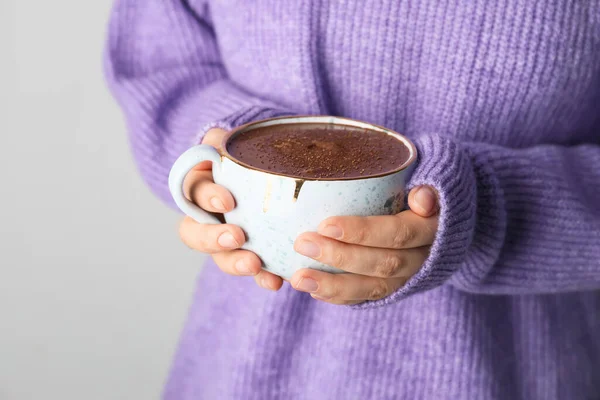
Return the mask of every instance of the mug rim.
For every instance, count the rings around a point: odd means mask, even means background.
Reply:
[[[354,119],[334,116],[322,116],[301,115],[297,116],[290,116],[269,118],[251,122],[237,127],[233,129],[224,136],[217,150],[223,160],[224,157],[237,164],[245,168],[266,174],[295,180],[310,181],[351,181],[369,179],[382,177],[394,174],[402,171],[413,165],[417,158],[417,150],[413,142],[404,135],[390,129],[377,125]],[[395,169],[381,173],[355,177],[315,178],[310,178],[275,172],[253,166],[233,157],[227,150],[227,145],[234,136],[250,131],[254,128],[276,125],[279,123],[284,124],[305,123],[342,125],[367,129],[384,133],[392,136],[403,143],[409,149],[409,157],[405,162]]]

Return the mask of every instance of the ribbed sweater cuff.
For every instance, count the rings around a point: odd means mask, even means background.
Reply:
[[[381,300],[362,303],[352,307],[359,308],[371,308],[394,303],[412,294],[422,292],[440,286],[450,278],[465,261],[474,231],[476,216],[476,181],[471,162],[466,152],[455,143],[448,139],[437,135],[429,135],[418,138],[415,142],[418,153],[418,164],[408,184],[408,189],[422,185],[429,185],[438,192],[440,207],[438,231],[429,256],[421,268],[405,285],[390,296]]]

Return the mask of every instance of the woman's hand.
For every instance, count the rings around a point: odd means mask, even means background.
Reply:
[[[419,270],[429,254],[430,247],[434,240],[438,225],[438,201],[434,190],[426,186],[413,188],[409,194],[408,202],[410,209],[391,216],[355,217],[329,217],[318,226],[318,233],[311,232],[302,234],[296,239],[294,248],[297,252],[331,266],[339,268],[353,274],[333,274],[310,269],[303,269],[295,273],[291,280],[292,286],[298,290],[311,293],[314,298],[335,304],[355,304],[368,300],[377,300],[389,296],[398,289]]]
[[[180,235],[182,240],[188,247],[201,252],[211,254],[215,262],[223,272],[233,275],[242,276],[254,276],[258,285],[266,289],[277,290],[282,286],[282,278],[261,269],[261,262],[258,256],[252,252],[240,249],[246,239],[244,233],[240,227],[231,224],[211,225],[200,224],[189,217],[185,217],[180,226]],[[206,211],[221,214],[231,211],[235,206],[234,198],[228,190],[214,183],[212,175],[210,162],[204,162],[195,167],[187,176],[184,183],[184,189],[187,198]],[[220,145],[222,138],[227,132],[221,129],[211,129],[204,138],[203,143],[216,147]]]

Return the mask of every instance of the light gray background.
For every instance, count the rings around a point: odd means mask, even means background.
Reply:
[[[203,260],[179,243],[177,235],[178,216],[152,196],[137,174],[129,152],[124,124],[119,110],[106,90],[101,71],[101,55],[111,0],[80,1],[76,0],[45,1],[0,0],[0,388],[0,400],[48,399],[67,400],[142,400],[159,398],[188,305],[195,278]]]

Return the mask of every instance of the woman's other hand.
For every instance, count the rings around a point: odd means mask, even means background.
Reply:
[[[426,259],[437,232],[439,207],[436,193],[431,187],[421,186],[410,190],[408,201],[410,209],[391,216],[351,217],[332,217],[325,220],[318,226],[318,232],[309,232],[301,234],[295,242],[295,251],[330,266],[339,268],[353,274],[333,274],[311,269],[303,269],[295,273],[291,280],[292,286],[298,290],[311,293],[314,298],[335,304],[355,304],[369,300],[378,300],[388,296],[397,290],[420,269]]]
[[[181,240],[189,247],[200,252],[210,254],[219,268],[226,273],[238,276],[253,276],[258,285],[266,289],[277,290],[282,287],[282,278],[261,269],[261,262],[258,256],[252,252],[240,249],[246,240],[243,230],[238,226],[230,224],[211,225],[198,223],[191,218],[186,216],[182,222],[179,229]],[[234,209],[235,205],[234,198],[228,190],[214,183],[213,180],[210,162],[203,162],[194,168],[187,176],[184,183],[184,190],[187,198],[206,211],[219,214],[224,214]],[[221,129],[211,129],[205,136],[203,143],[215,147],[219,146],[223,137],[227,132]]]

